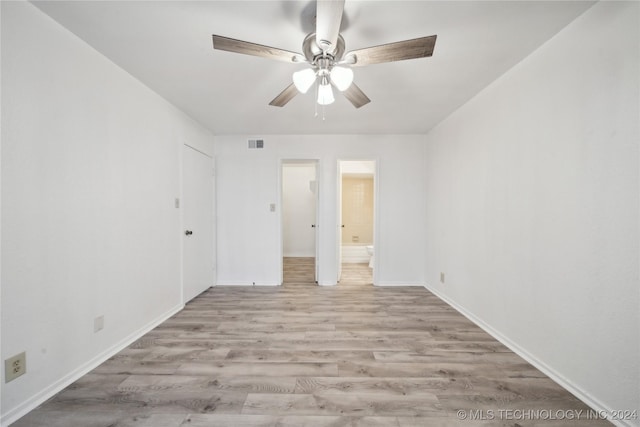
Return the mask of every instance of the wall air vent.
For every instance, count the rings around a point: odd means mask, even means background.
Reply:
[[[260,149],[264,148],[264,140],[262,139],[249,139],[248,142],[248,148],[251,149]]]

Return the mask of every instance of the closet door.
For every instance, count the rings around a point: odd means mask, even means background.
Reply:
[[[183,301],[187,302],[214,284],[214,271],[215,263],[214,258],[213,211],[214,193],[213,158],[184,144],[183,149],[183,188],[182,192],[183,228]]]

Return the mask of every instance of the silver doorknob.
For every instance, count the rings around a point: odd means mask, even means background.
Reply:
[[[185,232],[185,236],[186,235],[188,236],[193,234],[193,231],[189,230],[186,230]]]

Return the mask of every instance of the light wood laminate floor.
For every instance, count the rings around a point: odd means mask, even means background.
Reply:
[[[385,426],[406,427],[429,426],[590,426],[611,425],[604,420],[587,419],[589,408],[425,289],[419,287],[381,288],[357,281],[344,280],[336,287],[317,287],[313,282],[313,259],[287,259],[285,265],[285,284],[281,287],[213,287],[189,303],[185,309],[15,423],[14,427],[78,427],[279,426]],[[583,420],[574,419],[582,411]]]

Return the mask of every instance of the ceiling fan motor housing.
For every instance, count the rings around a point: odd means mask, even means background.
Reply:
[[[345,51],[345,43],[343,38],[340,34],[338,36],[336,44],[324,52],[316,41],[316,33],[311,33],[305,37],[302,47],[303,53],[309,63],[315,66],[320,66],[319,61],[323,59],[330,59],[330,67],[335,63],[340,61]]]

